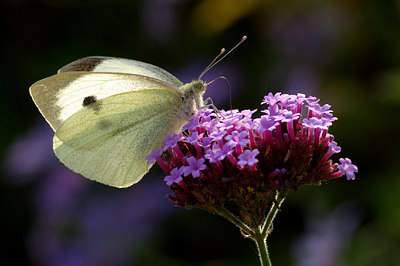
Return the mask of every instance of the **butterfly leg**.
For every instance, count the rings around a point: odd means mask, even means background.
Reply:
[[[209,97],[204,100],[203,104],[200,109],[212,108],[216,114],[221,116],[222,118],[223,116],[216,106],[215,107],[214,103],[210,97]]]

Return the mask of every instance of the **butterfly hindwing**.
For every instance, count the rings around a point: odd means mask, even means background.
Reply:
[[[66,166],[90,179],[115,187],[126,187],[138,182],[151,166],[144,158],[154,150],[160,147],[165,137],[178,132],[186,122],[176,118],[175,112],[182,102],[181,98],[176,94],[168,90],[160,88],[140,90],[115,95],[99,100],[88,98],[87,105],[67,119],[58,127],[53,140],[53,147],[57,156]]]

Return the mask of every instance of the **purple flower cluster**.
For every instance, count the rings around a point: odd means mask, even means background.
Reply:
[[[194,206],[212,211],[215,206],[224,206],[227,202],[237,204],[242,217],[249,213],[262,215],[272,202],[274,193],[279,192],[285,195],[304,184],[317,184],[346,174],[348,180],[353,179],[357,169],[348,158],[340,160],[340,164],[334,163],[329,159],[332,154],[340,152],[340,148],[327,130],[337,118],[333,116],[328,104],[318,105],[319,99],[301,94],[293,95],[278,93],[269,93],[260,104],[267,106],[261,117],[253,119],[252,116],[257,110],[233,110],[227,111],[221,110],[217,113],[210,109],[201,110],[184,128],[182,133],[167,137],[162,148],[155,151],[147,157],[149,163],[157,161],[167,175],[164,180],[174,193],[170,198],[176,205],[189,207]]]

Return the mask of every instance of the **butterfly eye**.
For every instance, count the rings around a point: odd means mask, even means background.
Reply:
[[[86,97],[85,97],[82,103],[83,107],[89,106],[90,105],[96,102],[97,100],[95,96],[88,96]]]

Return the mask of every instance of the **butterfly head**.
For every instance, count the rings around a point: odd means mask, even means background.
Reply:
[[[183,94],[183,100],[187,99],[191,99],[191,98],[195,100],[197,107],[200,107],[202,104],[202,97],[207,89],[207,85],[204,81],[200,80],[195,80],[193,81],[185,84],[180,87],[180,90]]]
[[[206,90],[207,86],[205,82],[201,80],[194,80],[193,82],[187,83],[183,85],[179,88],[182,93],[182,100],[183,104],[182,108],[178,111],[177,116],[187,121],[191,119],[203,105],[203,96]]]

